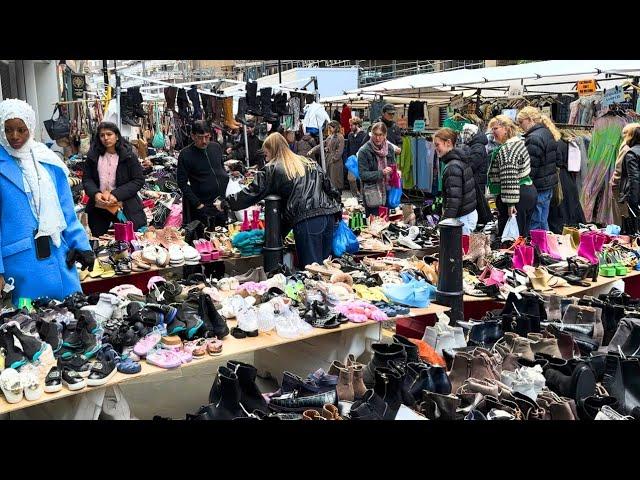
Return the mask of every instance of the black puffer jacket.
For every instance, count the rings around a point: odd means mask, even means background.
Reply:
[[[332,215],[341,211],[340,200],[340,193],[332,187],[331,182],[322,168],[316,163],[307,169],[307,173],[303,176],[291,180],[287,177],[282,161],[270,162],[261,170],[257,172],[253,182],[238,193],[228,196],[226,200],[231,209],[235,211],[244,209],[259,202],[269,195],[274,194],[280,195],[285,206],[283,214],[284,225],[289,228],[302,221],[322,215]],[[287,233],[287,229],[283,227],[283,234]]]
[[[626,154],[623,161],[620,183],[620,196],[619,201],[622,203],[627,203],[636,210],[640,204],[640,145],[634,145]]]
[[[472,169],[476,182],[484,188],[488,182],[489,156],[486,147],[489,141],[483,132],[478,132],[469,142],[466,146],[466,153],[468,157],[468,162]]]
[[[444,170],[442,183],[444,200],[443,207],[443,218],[456,218],[470,213],[475,210],[477,205],[476,198],[475,181],[472,168],[469,164],[464,150],[455,148],[441,158],[446,165]]]
[[[549,129],[541,124],[535,124],[529,131],[525,133],[525,145],[529,153],[531,161],[531,178],[538,192],[546,191],[554,187],[558,182],[558,178],[556,169],[557,157],[557,143]]]
[[[374,152],[371,144],[371,140],[368,140],[357,152],[359,175],[362,182],[369,184],[376,183],[383,178],[383,174],[381,170],[379,170],[377,157]],[[395,164],[395,154],[392,147],[388,145],[387,163],[388,165]]]
[[[136,153],[126,141],[117,152],[119,156],[118,164],[116,170],[116,188],[111,192],[123,205],[123,211],[126,218],[134,223],[135,230],[147,224],[146,216],[143,210],[143,205],[138,193],[143,187],[145,180],[142,167]],[[94,144],[88,153],[83,178],[83,185],[85,192],[89,199],[86,209],[88,215],[92,215],[95,208],[95,196],[100,190],[100,179],[98,171],[98,162],[100,154]]]

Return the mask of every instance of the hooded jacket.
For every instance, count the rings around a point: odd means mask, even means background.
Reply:
[[[489,157],[487,150],[488,140],[486,135],[482,132],[477,132],[466,146],[466,153],[468,157],[468,162],[473,171],[474,177],[476,181],[482,188],[486,187],[488,181]]]
[[[536,124],[525,133],[525,145],[529,153],[531,165],[531,178],[538,192],[542,192],[551,189],[558,183],[557,169],[557,143],[549,129],[541,124]]]
[[[474,211],[477,205],[476,198],[475,181],[472,169],[468,162],[464,149],[454,148],[440,159],[445,165],[442,182],[444,199],[443,208],[443,218],[457,218],[468,214]]]

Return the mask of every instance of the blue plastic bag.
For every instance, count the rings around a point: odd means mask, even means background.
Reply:
[[[359,176],[358,161],[357,157],[354,155],[350,155],[345,161],[345,166],[350,173],[357,179],[359,180],[360,178]]]
[[[397,187],[392,187],[387,190],[387,207],[394,209],[400,205],[402,193],[402,189]]]
[[[359,244],[357,238],[353,232],[344,221],[340,221],[339,226],[335,229],[332,244],[332,248],[334,256],[338,257],[342,256],[345,252],[353,254],[358,252],[359,248]]]

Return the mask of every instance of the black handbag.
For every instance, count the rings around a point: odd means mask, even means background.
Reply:
[[[530,333],[540,333],[540,318],[538,317],[527,314],[523,314],[519,315],[514,312],[510,314],[503,314],[501,317],[502,329],[503,333],[509,332],[513,332],[522,337],[526,337]]]
[[[68,117],[61,115],[59,109],[59,105],[56,105],[50,119],[43,122],[46,130],[49,136],[53,140],[59,140],[70,136],[70,122]],[[54,114],[58,111],[59,115],[57,119],[53,119]]]

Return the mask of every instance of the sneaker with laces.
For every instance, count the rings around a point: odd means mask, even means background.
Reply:
[[[23,386],[25,398],[29,401],[34,401],[39,399],[43,395],[44,391],[42,382],[40,381],[38,368],[32,365],[25,365],[20,370],[21,382]]]
[[[118,354],[110,344],[104,344],[96,354],[97,361],[93,363],[89,376],[87,378],[87,386],[100,386],[106,384],[117,372],[117,367],[121,360]]]

